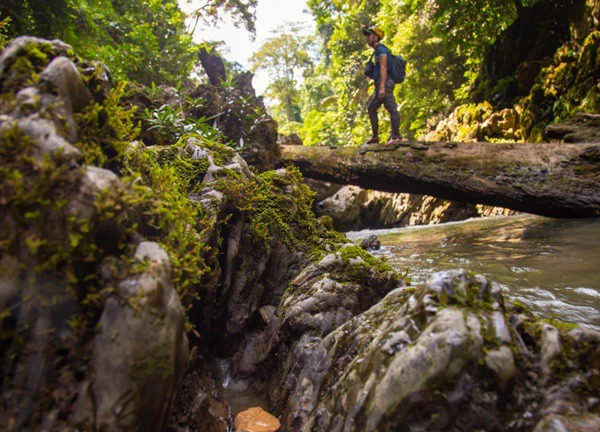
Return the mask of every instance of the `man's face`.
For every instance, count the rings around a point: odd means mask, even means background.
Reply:
[[[376,40],[376,36],[374,33],[370,33],[366,35],[366,43],[370,46],[372,47],[374,44]]]

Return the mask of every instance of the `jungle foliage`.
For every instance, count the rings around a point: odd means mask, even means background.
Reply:
[[[534,125],[541,119],[546,122],[570,116],[581,106],[590,107],[589,96],[581,96],[589,102],[570,101],[568,112],[555,110],[544,118],[526,101],[514,101],[500,108],[492,99],[482,101],[474,94],[477,87],[485,86],[497,95],[516,85],[514,78],[508,75],[491,83],[483,71],[490,59],[491,48],[518,18],[526,15],[537,5],[547,9],[561,10],[561,3],[554,0],[385,0],[358,2],[343,0],[308,0],[308,5],[316,23],[316,36],[321,46],[311,68],[305,70],[303,82],[294,88],[298,98],[294,106],[301,113],[301,120],[293,119],[306,145],[359,145],[370,133],[366,116],[366,101],[373,86],[363,74],[363,66],[372,53],[361,32],[363,27],[376,24],[385,32],[384,44],[395,54],[400,53],[408,61],[407,80],[395,89],[401,115],[401,131],[406,137],[422,137],[461,106],[463,112],[473,105],[477,110],[488,109],[491,103],[494,109],[509,108],[517,110],[509,116],[519,118],[511,132],[499,138],[521,140],[527,138]],[[466,125],[459,126],[474,133],[451,135],[449,139],[494,139],[489,130]],[[575,11],[589,6],[593,1],[566,0],[569,5],[563,8]],[[575,59],[583,49],[584,38],[567,49]],[[268,95],[281,102],[282,94],[273,80]],[[289,127],[289,119],[273,109],[274,115],[284,130]],[[550,19],[569,26],[566,16],[555,16]],[[300,47],[314,36],[309,35],[295,46]],[[548,103],[564,105],[559,96]],[[554,68],[547,58],[541,64]],[[281,41],[289,35],[280,32],[278,37]],[[389,128],[389,122],[380,120],[382,125]],[[573,86],[573,82],[564,82],[563,86]],[[381,115],[387,119],[387,114],[382,108]],[[530,35],[521,32],[523,38]]]
[[[542,139],[540,133],[548,123],[569,118],[579,110],[597,111],[600,106],[600,90],[592,84],[598,79],[594,61],[597,55],[598,26],[586,29],[560,48],[553,57],[529,59],[507,76],[489,77],[491,51],[510,57],[510,46],[494,47],[517,21],[538,5],[547,10],[564,8],[571,16],[588,7],[597,18],[598,0],[384,0],[353,2],[348,0],[307,0],[307,6],[315,21],[315,30],[312,35],[296,23],[283,23],[253,56],[253,70],[267,71],[271,79],[265,95],[270,101],[269,113],[278,121],[281,133],[298,132],[306,145],[359,145],[369,134],[365,103],[373,86],[361,71],[372,50],[366,45],[361,29],[374,23],[385,31],[384,43],[395,53],[400,53],[408,62],[406,81],[395,89],[401,115],[401,131],[404,136],[437,140],[507,140]],[[191,76],[197,61],[198,45],[193,43],[190,36],[198,26],[214,24],[228,18],[254,35],[256,0],[210,0],[194,1],[188,25],[180,6],[191,2],[180,0],[6,0],[0,3],[0,50],[12,36],[24,34],[61,39],[72,45],[82,57],[101,60],[108,65],[115,78],[150,84],[167,84],[178,87]],[[518,73],[527,80],[532,71],[536,71],[528,87],[515,97]],[[382,135],[388,132],[387,113],[381,109]],[[231,75],[240,72],[239,65],[224,61]],[[554,21],[573,27],[567,16],[555,16]],[[205,47],[216,52],[219,47],[206,42]],[[527,38],[526,34],[517,32],[516,37]],[[494,98],[503,100],[502,107]]]
[[[518,8],[528,5],[520,2],[494,1],[432,0],[383,0],[372,2],[355,2],[335,0],[311,0],[307,3],[316,19],[317,31],[321,37],[322,62],[319,66],[320,73],[330,77],[330,90],[335,96],[335,101],[323,107],[320,101],[332,95],[313,93],[304,109],[307,118],[327,118],[325,128],[334,123],[342,128],[336,140],[344,142],[360,142],[366,135],[365,102],[370,91],[368,79],[362,75],[363,65],[372,50],[366,45],[360,29],[371,24],[379,25],[385,32],[384,43],[395,53],[401,53],[408,62],[408,74],[405,83],[397,88],[397,98],[400,102],[402,132],[406,135],[416,135],[426,127],[428,121],[454,104],[466,99],[469,86],[475,77],[486,49],[494,40],[516,17]],[[311,125],[305,125],[302,133],[308,144],[316,144],[324,133],[315,134]]]
[[[3,0],[0,4],[0,18],[10,18],[4,35],[11,38],[20,35],[30,35],[50,39],[60,39],[70,44],[79,55],[85,58],[102,60],[108,66],[115,78],[136,81],[149,85],[150,83],[175,85],[188,77],[197,59],[197,45],[192,42],[191,34],[186,27],[185,16],[176,0]],[[216,23],[225,16],[230,17],[239,25],[244,25],[249,31],[254,32],[254,11],[256,0],[243,1],[237,0],[216,0],[199,2],[192,14],[196,23]],[[2,25],[0,21],[0,34],[2,34]]]

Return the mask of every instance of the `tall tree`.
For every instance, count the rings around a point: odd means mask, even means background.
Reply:
[[[299,85],[300,81],[313,66],[313,39],[303,35],[304,31],[301,25],[297,23],[286,23],[273,32],[277,35],[267,39],[251,59],[253,71],[262,69],[270,75],[270,81],[265,94],[276,102],[275,111],[276,119],[281,122],[302,122],[301,114]]]

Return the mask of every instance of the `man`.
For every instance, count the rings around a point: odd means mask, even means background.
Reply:
[[[378,109],[383,104],[390,114],[391,124],[391,135],[387,145],[396,144],[402,140],[399,131],[400,116],[397,107],[393,92],[395,82],[388,76],[388,60],[391,53],[387,47],[379,42],[385,37],[383,31],[374,25],[363,30],[368,45],[374,49],[374,53],[375,65],[372,77],[376,86],[373,93],[369,98],[368,109],[372,132],[372,137],[366,144],[375,144],[379,143]]]

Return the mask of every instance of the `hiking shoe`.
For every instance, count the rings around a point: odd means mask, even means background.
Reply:
[[[379,139],[376,137],[371,137],[365,144],[369,145],[372,144],[379,144]]]
[[[389,141],[385,144],[388,145],[393,145],[401,143],[403,140],[403,138],[402,137],[398,135],[396,136],[392,135],[391,137],[390,135]]]

